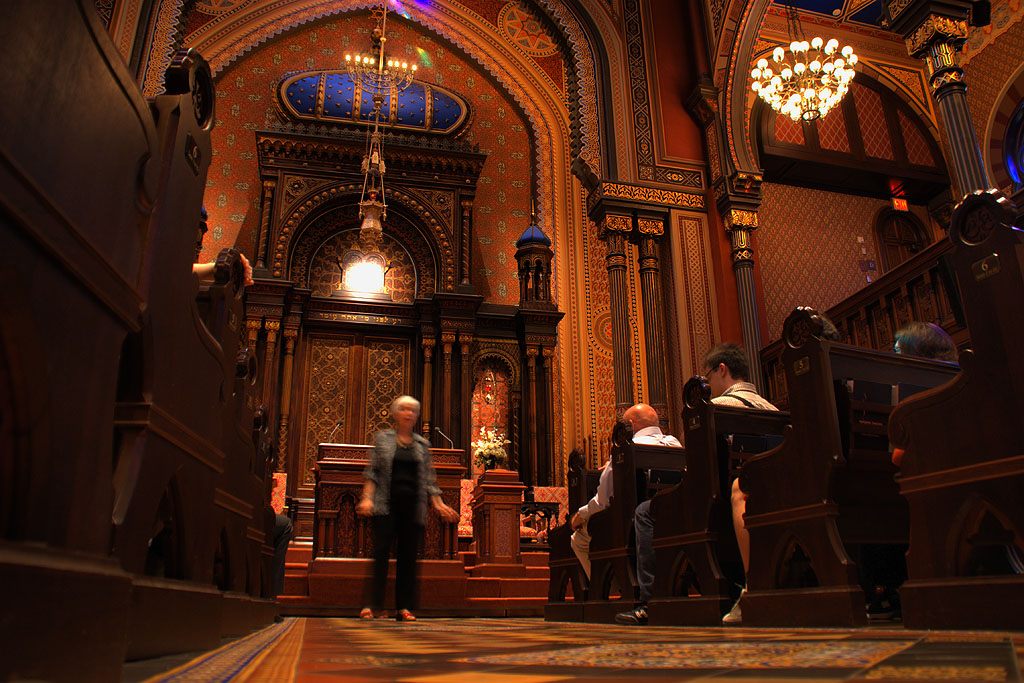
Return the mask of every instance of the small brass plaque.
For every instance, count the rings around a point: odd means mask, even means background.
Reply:
[[[972,264],[971,269],[975,280],[979,282],[997,274],[1000,272],[1000,264],[998,254],[994,253]]]
[[[809,358],[805,356],[799,359],[794,362],[794,373],[798,376],[804,374],[810,370]]]

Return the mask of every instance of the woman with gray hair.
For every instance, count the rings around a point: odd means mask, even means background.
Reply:
[[[430,442],[412,430],[420,415],[420,402],[411,396],[400,396],[391,403],[390,412],[395,428],[378,432],[368,466],[364,472],[365,482],[362,497],[356,508],[357,515],[372,517],[374,540],[374,567],[372,581],[371,606],[362,609],[359,617],[369,619],[382,613],[391,544],[396,541],[396,619],[400,621],[415,621],[411,611],[415,606],[417,577],[416,572],[416,557],[427,519],[428,503],[447,522],[458,522],[459,514],[443,502],[432,463]]]

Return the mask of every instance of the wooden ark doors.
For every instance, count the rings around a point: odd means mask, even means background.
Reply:
[[[325,333],[311,332],[307,338],[304,368],[304,395],[302,399],[302,453],[299,470],[299,485],[311,487],[314,483],[312,469],[316,461],[317,445],[322,442],[358,444],[372,444],[375,432],[391,426],[388,407],[396,396],[413,393],[411,365],[411,343],[408,337],[359,332]]]

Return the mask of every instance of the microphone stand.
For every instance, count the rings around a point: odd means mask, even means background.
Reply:
[[[343,424],[343,420],[339,420],[336,424],[334,428],[326,441],[328,443],[333,443],[332,439],[334,435],[337,431]]]
[[[438,427],[435,426],[434,431],[448,441],[450,449],[454,449],[453,441]]]

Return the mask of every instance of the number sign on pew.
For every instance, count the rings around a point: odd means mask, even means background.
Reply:
[[[654,595],[648,606],[651,624],[718,625],[735,597],[730,595],[730,585],[742,584],[742,567],[734,534],[730,503],[730,461],[748,457],[778,443],[790,420],[789,413],[713,404],[711,400],[711,390],[703,376],[690,378],[684,388],[684,420],[687,468],[680,483],[655,495],[651,504],[652,515],[656,520],[653,543],[656,557]]]
[[[908,541],[907,506],[897,491],[888,446],[873,439],[883,432],[890,407],[873,401],[870,387],[881,384],[890,388],[904,384],[933,387],[948,381],[957,371],[956,365],[857,348],[821,339],[823,324],[817,312],[800,307],[787,318],[783,331],[785,372],[789,389],[792,425],[781,447],[750,459],[741,470],[741,487],[748,495],[745,519],[751,542],[747,590],[742,605],[744,624],[789,626],[852,625],[866,623],[865,598],[855,559],[864,544],[902,544]]]

